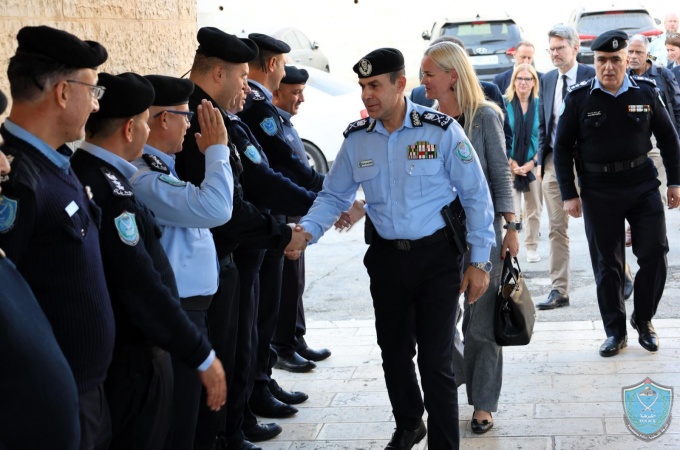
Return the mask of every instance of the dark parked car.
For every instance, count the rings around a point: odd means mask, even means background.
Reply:
[[[469,17],[443,20],[435,22],[431,30],[423,32],[422,37],[426,40],[433,40],[443,35],[452,35],[462,40],[465,45],[467,52],[479,78],[486,81],[491,81],[496,74],[506,71],[514,66],[514,59],[515,45],[522,40],[521,29],[508,14],[491,14],[478,14],[474,17]]]

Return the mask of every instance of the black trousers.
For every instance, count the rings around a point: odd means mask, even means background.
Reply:
[[[105,392],[102,384],[88,391],[79,394],[79,409],[80,429],[81,433],[80,440],[80,450],[104,450],[109,448],[112,430],[111,418]]]
[[[458,412],[458,398],[452,364],[453,338],[460,284],[460,268],[463,258],[450,245],[436,244],[409,251],[400,251],[380,241],[370,246],[364,258],[364,263],[368,271],[376,321],[377,340],[382,352],[383,366],[386,384],[397,426],[413,430],[418,425],[426,408],[428,412],[429,448],[440,450],[459,449]],[[424,400],[421,395],[413,361],[418,344],[418,362],[424,395]]]
[[[303,337],[306,333],[306,326],[304,312],[303,296],[305,287],[305,265],[303,253],[299,259],[295,260],[284,258],[282,276],[280,304],[278,320],[272,343],[277,353],[290,355],[301,347],[307,347]]]
[[[659,180],[655,178],[635,185],[588,188],[582,188],[581,195],[583,213],[591,260],[597,288],[598,303],[607,336],[626,336],[626,315],[623,295],[625,255],[625,219],[631,225],[632,249],[639,265],[634,284],[634,313],[637,319],[651,320],[655,314],[664,289],[667,272],[667,254],[669,249],[667,240],[664,209],[658,189]]]
[[[230,262],[221,266],[219,277],[219,287],[207,312],[208,333],[209,338],[217,357],[222,363],[225,373],[228,391],[227,398],[230,396],[234,373],[235,357],[237,349],[237,342],[239,307],[239,293],[240,289],[239,272],[234,262]],[[206,398],[205,389],[202,389],[194,440],[194,450],[212,450],[219,432],[224,432],[226,417],[226,406],[217,412],[211,411],[206,405]]]

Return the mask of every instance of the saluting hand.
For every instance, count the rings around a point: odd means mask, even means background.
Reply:
[[[222,365],[219,359],[215,358],[209,368],[203,372],[199,372],[199,377],[206,390],[206,403],[209,408],[214,411],[219,411],[226,401],[227,391],[225,373]]]
[[[203,153],[212,145],[219,145],[217,144],[227,145],[228,141],[228,135],[221,112],[219,108],[215,108],[210,101],[203,99],[197,110],[197,114],[200,130],[200,132],[195,133],[195,137],[199,150]]]

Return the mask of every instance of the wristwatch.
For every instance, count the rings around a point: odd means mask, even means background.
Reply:
[[[492,269],[492,263],[489,261],[485,262],[471,262],[470,265],[487,273],[489,273]]]
[[[508,222],[502,227],[507,230],[511,230],[520,231],[521,229],[521,222],[514,221]]]

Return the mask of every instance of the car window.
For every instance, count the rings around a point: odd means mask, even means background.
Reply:
[[[462,40],[466,47],[501,42],[509,42],[511,46],[520,40],[520,33],[517,25],[513,21],[489,22],[481,21],[483,22],[457,23],[450,23],[443,26],[441,32],[442,35],[452,35],[457,37]]]
[[[576,28],[580,34],[593,35],[598,35],[606,31],[614,29],[620,29],[626,32],[630,35],[640,31],[648,30],[654,28],[654,23],[651,17],[646,12],[612,12],[610,13],[601,13],[582,16],[579,20]]]
[[[290,46],[292,50],[299,50],[305,48],[302,44],[298,39],[298,35],[294,31],[290,31],[290,32],[285,33],[280,39],[285,42]]]
[[[297,41],[299,42],[301,48],[307,49],[311,49],[311,43],[309,39],[302,33],[298,31],[295,32],[295,33]]]

